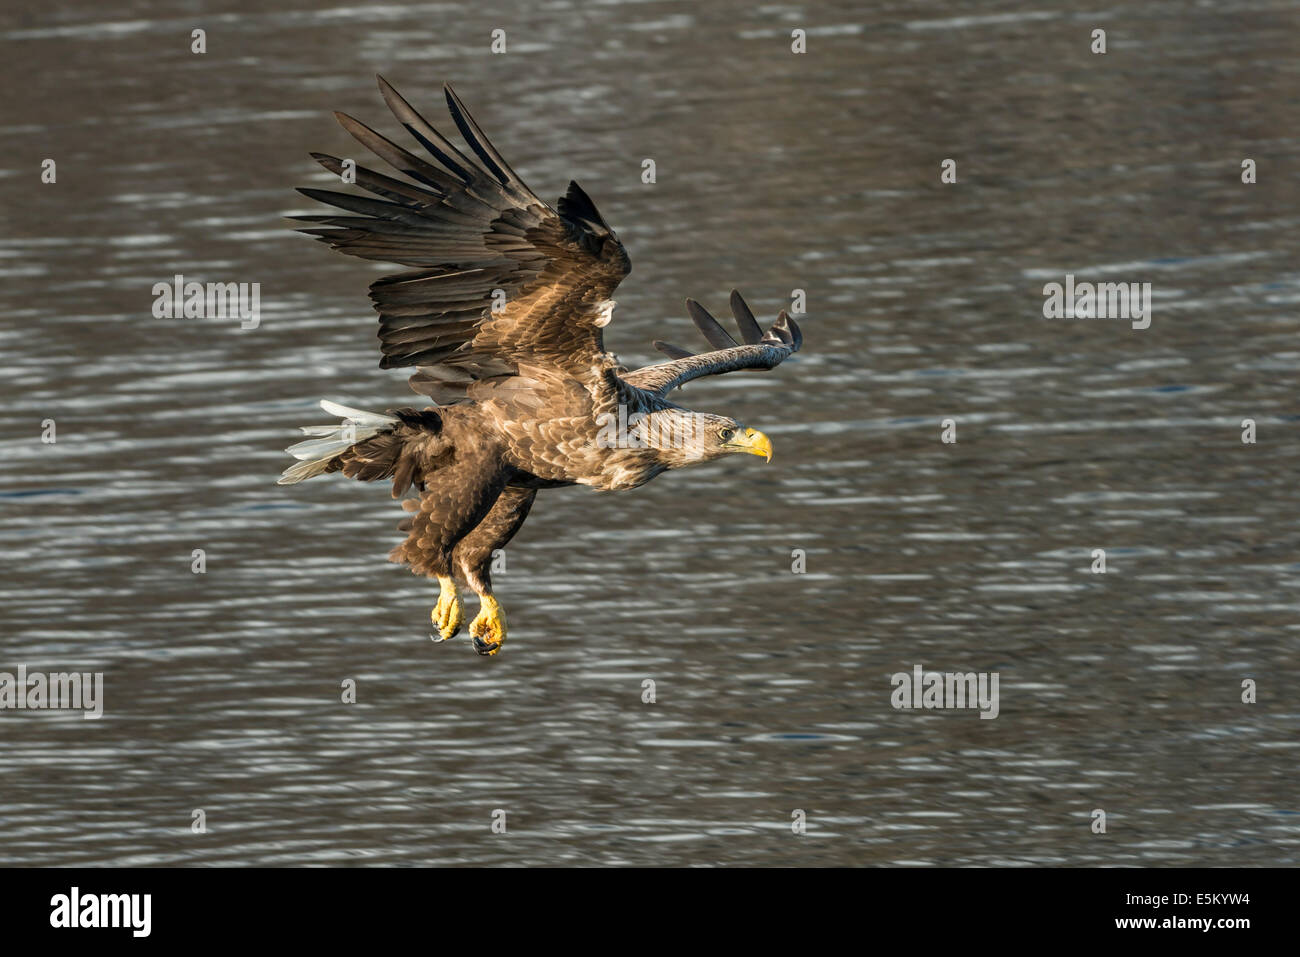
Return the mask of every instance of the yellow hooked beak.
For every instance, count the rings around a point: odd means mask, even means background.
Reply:
[[[746,428],[743,433],[739,433],[723,446],[730,450],[764,456],[767,461],[771,461],[773,451],[771,442],[765,434],[752,428]]]

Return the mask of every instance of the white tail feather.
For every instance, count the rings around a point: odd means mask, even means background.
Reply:
[[[350,420],[359,426],[385,428],[399,421],[396,417],[353,409],[324,399],[320,401],[321,408],[325,411],[346,420]]]
[[[319,437],[290,446],[286,451],[302,461],[285,470],[276,484],[294,484],[323,473],[332,459],[356,443],[386,430],[401,421],[395,417],[353,409],[322,399],[320,405],[327,412],[345,420],[342,425],[300,427],[304,434]]]

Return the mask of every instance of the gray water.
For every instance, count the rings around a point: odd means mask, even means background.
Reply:
[[[640,2],[339,5],[228,0],[212,15],[199,3],[6,3],[1,19],[0,274],[3,442],[0,446],[0,669],[103,671],[105,715],[0,711],[0,864],[1260,865],[1297,862],[1297,652],[1300,636],[1297,447],[1300,6],[1286,2],[1148,3],[1078,12],[1060,4]],[[331,109],[395,130],[374,87],[379,71],[440,126],[440,82],[450,80],[510,162],[544,198],[577,178],[621,235],[634,262],[606,341],[630,366],[653,360],[652,338],[694,344],[684,296],[722,312],[734,285],[765,318],[806,291],[805,350],[777,370],[693,383],[683,402],[740,417],[773,437],[773,464],[744,456],[665,476],[634,492],[544,491],[496,580],[512,637],[494,660],[427,639],[435,587],[384,560],[401,513],[384,488],[328,478],[277,488],[298,425],[323,422],[320,397],[374,410],[411,403],[402,375],[381,372],[365,285],[379,273],[289,231],[281,216],[314,211],[291,187],[331,184],[308,150],[355,156]],[[1044,283],[1077,280],[1152,282],[1153,324],[1043,318]],[[1000,714],[893,709],[891,674],[929,669],[1000,674]],[[151,287],[174,276],[261,284],[261,321],[153,318]],[[189,52],[193,28],[207,30],[207,54]],[[1107,54],[1088,50],[1096,27],[1108,31]],[[939,182],[943,159],[957,160],[957,183]],[[57,183],[40,183],[42,159],[57,161]],[[491,30],[506,30],[507,53],[490,53]],[[1258,183],[1241,183],[1242,159],[1257,161]],[[807,29],[807,53],[790,52],[794,28]],[[641,182],[642,159],[656,159],[657,183]],[[1242,703],[1242,680],[1257,681],[1258,703]],[[940,442],[942,419],[955,419],[957,442]]]

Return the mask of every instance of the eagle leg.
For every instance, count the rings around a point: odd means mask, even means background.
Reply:
[[[498,652],[506,636],[506,625],[503,611],[492,593],[491,573],[493,564],[501,555],[501,551],[523,524],[530,510],[536,494],[536,489],[519,486],[509,486],[500,495],[487,515],[473,530],[456,544],[453,554],[454,564],[460,576],[480,597],[480,612],[469,627],[475,649],[479,654],[491,656]]]
[[[449,576],[439,576],[440,593],[437,604],[431,613],[431,619],[439,634],[433,640],[440,642],[453,638],[461,629],[463,622],[463,610],[454,579]]]
[[[479,529],[488,520],[504,490],[508,475],[500,460],[501,447],[483,436],[485,423],[469,422],[475,433],[471,435],[462,418],[453,416],[454,406],[442,415],[443,438],[455,442],[446,458],[421,472],[420,497],[402,503],[409,516],[398,528],[407,532],[407,539],[391,551],[390,560],[408,565],[415,574],[437,579],[441,590],[430,617],[437,630],[434,641],[445,641],[455,636],[465,622],[463,608],[457,593],[457,549],[463,544],[471,546],[485,537]],[[469,578],[470,585],[482,595],[482,590]]]

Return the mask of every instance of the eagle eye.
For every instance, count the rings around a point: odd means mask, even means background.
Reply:
[[[730,440],[735,434],[735,429],[729,428],[725,428],[720,431],[719,436],[721,440],[725,442]]]

